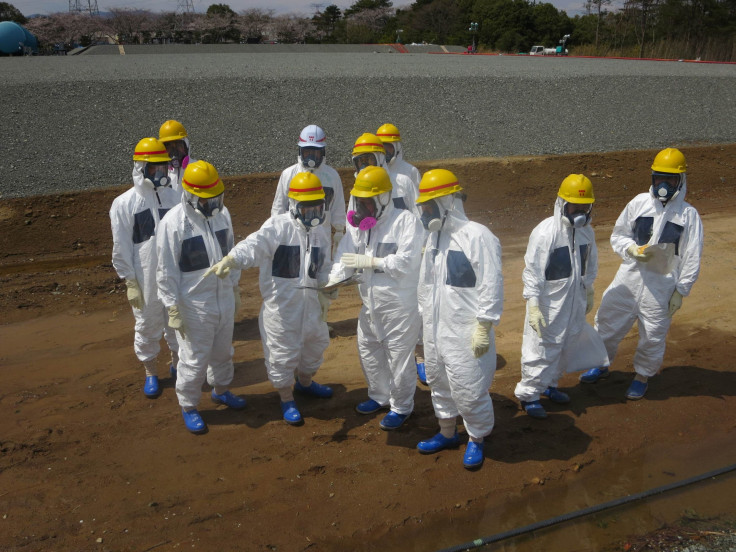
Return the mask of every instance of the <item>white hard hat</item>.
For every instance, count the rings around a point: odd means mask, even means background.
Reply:
[[[326,137],[323,129],[316,125],[309,125],[301,131],[298,144],[299,147],[317,147],[324,148],[326,144]]]

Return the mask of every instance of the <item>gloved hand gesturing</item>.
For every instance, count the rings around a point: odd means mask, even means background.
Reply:
[[[137,281],[133,279],[126,279],[125,284],[127,288],[127,298],[132,307],[139,310],[143,310],[145,304],[144,300],[143,293]]]
[[[381,261],[382,259],[362,254],[344,253],[340,259],[340,263],[349,268],[359,269],[372,268],[380,268]]]
[[[586,289],[586,309],[585,313],[588,314],[592,309],[594,305],[594,290],[592,286]]]
[[[675,290],[672,295],[669,301],[668,308],[668,316],[672,317],[676,311],[680,309],[682,305],[683,296],[679,291]]]
[[[471,338],[471,346],[475,358],[479,358],[488,352],[490,345],[490,331],[492,324],[492,322],[483,320],[485,321],[477,321],[475,329]]]
[[[537,298],[533,297],[527,301],[528,319],[529,324],[535,331],[540,338],[542,337],[542,328],[548,326],[539,307]]]
[[[237,264],[234,258],[229,255],[225,255],[222,260],[217,263],[211,267],[204,273],[203,278],[208,276],[213,273],[218,277],[223,279],[229,275],[231,268],[235,268]]]
[[[179,332],[182,339],[186,339],[186,327],[183,319],[177,305],[173,305],[167,308],[169,318],[168,323],[169,327]]]
[[[627,254],[639,262],[648,262],[653,254],[645,249],[642,249],[633,242],[626,250]]]

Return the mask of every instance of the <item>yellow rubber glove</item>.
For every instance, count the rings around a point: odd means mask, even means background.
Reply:
[[[380,268],[383,260],[372,256],[360,254],[346,253],[340,258],[340,263],[349,268],[359,269],[372,268]]]
[[[639,262],[647,262],[652,258],[652,253],[646,250],[646,246],[642,246],[640,247],[633,243],[626,250],[627,254],[634,259]]]
[[[593,309],[594,303],[594,290],[592,286],[591,287],[586,289],[586,309],[585,313],[587,314]]]
[[[540,338],[542,337],[542,328],[546,327],[547,324],[538,305],[538,298],[532,297],[527,301],[528,319],[529,324],[535,331]]]
[[[231,268],[235,268],[237,264],[234,258],[229,255],[225,255],[222,260],[217,263],[208,269],[204,274],[202,278],[206,277],[213,273],[220,278],[223,279],[229,275]]]
[[[126,295],[127,293],[127,298],[132,307],[138,310],[143,310],[145,304],[144,300],[143,293],[137,281],[138,280],[130,279],[131,280],[126,279],[125,284],[127,288]]]
[[[327,316],[331,301],[326,295],[325,293],[318,293],[318,298],[321,309],[321,317],[320,317],[323,322],[327,322]]]
[[[679,291],[675,290],[672,295],[669,301],[668,310],[668,316],[672,317],[676,311],[680,309],[682,305],[683,296]]]
[[[186,339],[186,327],[183,319],[177,305],[173,305],[167,308],[169,318],[168,323],[169,327],[179,332],[182,339]]]
[[[477,321],[476,326],[471,338],[471,347],[475,358],[479,358],[488,352],[490,345],[490,330],[492,326],[492,322],[483,320],[484,321]]]

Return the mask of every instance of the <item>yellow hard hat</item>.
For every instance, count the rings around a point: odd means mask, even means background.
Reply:
[[[354,156],[362,154],[375,152],[385,154],[385,150],[382,142],[376,135],[368,133],[364,133],[355,142],[352,154]]]
[[[390,123],[386,123],[377,129],[376,136],[383,142],[397,142],[401,140],[400,132],[396,126]]]
[[[165,142],[184,139],[188,136],[185,128],[180,122],[173,120],[168,120],[161,125],[159,132],[159,139],[161,142]]]
[[[661,151],[656,155],[651,168],[655,172],[679,174],[686,172],[687,168],[685,157],[678,149],[672,148],[668,148]]]
[[[373,197],[392,190],[392,185],[389,174],[384,168],[375,166],[368,166],[361,170],[357,176],[353,187],[350,192],[351,196],[366,198]]]
[[[185,170],[182,180],[182,187],[187,191],[199,197],[207,199],[218,196],[224,192],[224,185],[219,176],[218,172],[213,165],[205,161],[200,160],[193,163],[188,164]]]
[[[457,177],[449,170],[441,169],[433,169],[425,173],[420,181],[419,190],[419,197],[415,203],[420,204],[432,199],[452,194],[460,191],[463,189],[459,184]]]
[[[288,197],[299,202],[318,200],[325,198],[325,194],[319,177],[310,172],[302,172],[295,175],[290,182],[289,186]]]
[[[134,161],[152,162],[169,162],[171,159],[167,152],[165,147],[160,141],[153,137],[147,137],[139,141],[135,148],[133,158]]]
[[[592,184],[590,180],[583,174],[571,174],[562,181],[557,195],[569,203],[580,204],[591,204],[595,202]]]

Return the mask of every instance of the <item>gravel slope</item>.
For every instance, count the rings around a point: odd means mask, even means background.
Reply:
[[[334,166],[349,166],[352,143],[362,132],[373,131],[383,122],[392,122],[400,128],[409,160],[605,151],[658,147],[695,142],[733,143],[736,123],[736,71],[733,65],[595,59],[367,53],[205,53],[196,55],[158,54],[13,58],[0,58],[2,113],[0,124],[0,160],[4,169],[0,192],[4,198],[121,185],[131,181],[132,151],[139,138],[157,134],[160,123],[171,118],[181,120],[189,130],[194,157],[211,161],[224,175],[279,171],[296,160],[296,136],[304,125],[317,122],[328,133],[328,161]]]

